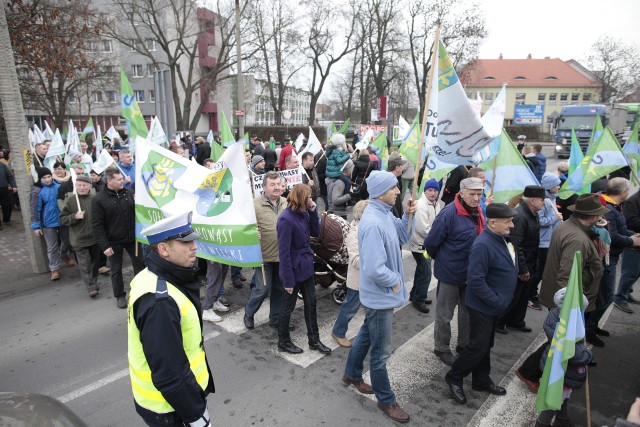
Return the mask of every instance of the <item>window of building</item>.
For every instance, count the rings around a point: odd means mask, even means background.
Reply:
[[[562,104],[566,104],[568,99],[568,93],[561,93],[560,96],[560,103]]]
[[[67,98],[69,103],[76,103],[76,95],[75,91],[70,91]]]
[[[518,105],[524,105],[526,101],[526,94],[524,93],[516,93],[515,100],[516,98],[515,104]]]
[[[557,77],[553,76],[549,76],[545,77],[545,80],[557,80]]]
[[[109,74],[116,74],[118,73],[118,69],[116,65],[107,65],[106,68],[106,72]]]
[[[107,102],[113,103],[116,102],[117,98],[117,94],[116,91],[108,90],[110,91],[106,91],[106,94]]]
[[[495,80],[495,77],[491,76],[488,76],[484,77],[484,80]]]
[[[144,75],[143,66],[138,64],[134,64],[136,65],[132,65],[132,71],[133,77],[143,77]]]
[[[149,90],[149,101],[150,103],[154,103],[155,101],[155,90]]]
[[[110,40],[102,40],[102,48],[103,52],[108,53],[113,51],[112,41]]]
[[[571,101],[573,102],[577,102],[579,99],[579,95],[581,94],[577,93],[572,93],[571,97]]]
[[[154,76],[154,72],[159,70],[159,67],[156,65],[152,64],[148,64],[147,67],[147,72],[149,77],[153,77]]]
[[[134,90],[134,95],[138,103],[144,103],[145,101],[144,94],[144,90]]]
[[[485,93],[484,96],[485,104],[491,104],[493,100],[493,93]]]
[[[145,41],[147,50],[152,51],[156,51],[156,41],[153,39],[146,39]]]
[[[526,80],[526,77],[522,76],[517,76],[512,79],[514,80]]]
[[[538,101],[545,101],[546,99],[546,93],[539,93],[538,96]]]
[[[592,101],[591,100],[591,93],[583,93],[583,98],[582,96],[583,101],[588,102]]]
[[[92,98],[94,103],[102,103],[103,101],[103,95],[102,91],[96,91],[92,92]]]
[[[557,93],[550,93],[549,96],[549,101],[555,103],[557,102]]]

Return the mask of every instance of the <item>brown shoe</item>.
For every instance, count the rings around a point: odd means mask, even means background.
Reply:
[[[68,258],[64,258],[63,261],[66,265],[70,267],[75,265],[75,262],[70,257]]]
[[[233,281],[232,280],[232,284],[235,288],[240,289],[243,287],[243,284],[241,280],[237,279]]]
[[[348,339],[344,338],[337,337],[336,335],[332,333],[332,336],[337,343],[342,347],[348,348],[352,347],[352,344]]]
[[[395,421],[401,423],[406,423],[410,420],[410,416],[399,406],[397,402],[392,404],[383,404],[378,402],[377,406],[390,418]]]
[[[60,274],[58,270],[56,270],[51,272],[51,281],[56,281],[60,279]]]
[[[535,394],[537,394],[539,387],[539,383],[537,383],[528,379],[521,374],[519,370],[517,370],[515,374],[520,380],[524,382],[528,389]]]
[[[101,274],[106,274],[110,273],[110,268],[105,266],[101,267],[100,267],[98,271],[100,275]]]
[[[92,287],[89,292],[89,296],[93,298],[97,296],[99,293],[99,289],[95,287]]]
[[[350,378],[345,375],[343,375],[342,379],[344,387],[348,387],[349,385],[353,385],[360,393],[365,394],[373,394],[373,390],[371,386],[362,380],[354,380]]]

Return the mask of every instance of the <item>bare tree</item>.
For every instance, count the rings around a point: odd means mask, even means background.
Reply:
[[[637,88],[637,84],[640,80],[640,52],[636,46],[623,42],[606,35],[601,37],[592,45],[590,54],[587,61],[589,68],[593,71],[600,81],[601,85],[601,102],[612,102],[623,97]]]
[[[299,27],[298,17],[295,13],[296,8],[285,0],[275,0],[271,2],[263,2],[256,0],[251,3],[251,9],[247,14],[255,39],[248,44],[258,53],[251,60],[257,73],[266,80],[267,86],[269,103],[274,112],[275,125],[282,125],[282,113],[285,107],[285,96],[287,89],[292,87],[296,76],[304,67],[304,61],[301,55],[302,37]]]
[[[346,7],[336,7],[334,3],[329,0],[307,0],[302,3],[308,10],[306,21],[311,24],[307,31],[307,46],[304,53],[311,62],[312,72],[310,87],[310,104],[309,125],[315,125],[315,109],[332,67],[346,56],[357,48],[358,44],[354,43],[356,24],[360,18],[358,3],[352,0]],[[340,41],[340,46],[337,51],[335,44],[340,32],[335,28],[346,28]]]
[[[78,89],[89,82],[99,84],[107,75],[104,65],[104,58],[91,53],[90,43],[101,35],[101,25],[96,22],[94,15],[85,2],[78,0],[8,0],[5,6],[8,27],[14,49],[14,57],[23,99],[28,108],[44,111],[51,118],[56,127],[62,128],[68,113],[68,103],[77,97]]]
[[[196,129],[203,109],[209,99],[209,95],[221,81],[229,77],[229,71],[234,62],[235,24],[233,5],[217,3],[217,11],[197,7],[195,2],[188,0],[112,0],[114,12],[118,17],[116,25],[105,25],[105,33],[123,45],[147,57],[151,66],[156,69],[163,66],[168,68],[171,79],[171,91],[175,112],[176,125],[178,129]],[[215,40],[215,49],[200,50],[209,40]],[[163,55],[158,55],[153,48],[156,44]],[[152,40],[153,44],[149,46],[147,40]],[[204,96],[200,96],[203,88]]]
[[[480,8],[475,4],[455,4],[442,0],[431,0],[427,1],[415,0],[410,3],[408,10],[409,18],[407,32],[413,76],[420,105],[420,115],[424,110],[424,105],[428,84],[427,80],[431,62],[433,40],[437,24],[441,27],[441,39],[455,67],[459,64],[463,64],[472,60],[477,54],[479,43],[487,34],[484,17],[477,12]]]

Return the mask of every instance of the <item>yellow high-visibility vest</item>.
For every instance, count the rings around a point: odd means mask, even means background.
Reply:
[[[138,405],[156,413],[166,413],[173,412],[174,408],[165,400],[161,392],[157,390],[152,381],[151,372],[140,341],[140,333],[133,317],[133,305],[142,296],[149,293],[156,294],[158,286],[158,277],[146,268],[132,280],[128,308],[128,356],[130,376],[134,398]],[[190,364],[190,368],[202,390],[206,390],[209,380],[209,373],[207,367],[205,353],[202,343],[202,332],[198,312],[190,300],[174,286],[167,282],[166,286],[169,298],[173,299],[179,308],[181,319],[181,329],[183,341],[183,347]]]

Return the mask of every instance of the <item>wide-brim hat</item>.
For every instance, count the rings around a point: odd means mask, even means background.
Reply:
[[[595,194],[584,194],[579,196],[578,197],[574,205],[569,206],[568,209],[573,212],[585,215],[603,215],[609,212],[609,209],[601,205],[599,197]]]

